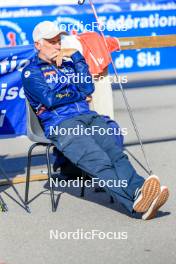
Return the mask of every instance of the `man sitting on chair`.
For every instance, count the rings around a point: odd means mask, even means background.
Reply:
[[[52,22],[44,21],[36,26],[33,32],[33,39],[38,52],[35,58],[29,65],[25,67],[22,73],[22,78],[25,94],[28,100],[39,119],[46,135],[64,155],[67,158],[78,167],[89,174],[92,178],[96,178],[105,183],[105,188],[115,200],[120,202],[132,215],[136,212],[142,214],[142,219],[150,219],[156,216],[157,211],[167,200],[169,193],[167,186],[160,186],[160,182],[158,176],[152,175],[146,179],[138,175],[121,148],[117,144],[115,136],[112,132],[112,129],[102,116],[95,112],[89,109],[89,105],[86,99],[90,97],[94,90],[92,78],[84,58],[79,51],[72,49],[61,49],[61,36],[65,32],[61,32]],[[75,129],[79,129],[79,133],[74,134]]]

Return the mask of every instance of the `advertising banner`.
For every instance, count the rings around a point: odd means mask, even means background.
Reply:
[[[24,66],[29,63],[35,52],[32,44],[32,32],[35,25],[41,21],[46,20],[54,21],[56,24],[64,26],[68,32],[75,30],[79,33],[86,31],[98,31],[98,26],[92,13],[87,16],[80,14],[78,15],[68,15],[54,16],[32,17],[20,18],[0,19],[0,46],[6,46],[0,49],[0,134],[18,135],[22,135],[26,133],[25,106],[24,94],[21,81],[21,72]],[[106,36],[122,37],[135,36],[166,35],[175,33],[176,21],[176,16],[174,10],[157,11],[125,12],[106,13],[99,15],[100,20],[104,27],[104,32]],[[113,57],[116,67],[119,73],[140,72],[145,71],[157,71],[176,68],[176,63],[172,56],[176,48],[163,48],[161,49],[149,49],[130,51],[114,52]],[[121,30],[121,25],[125,25],[127,30]],[[108,73],[113,74],[111,66]]]

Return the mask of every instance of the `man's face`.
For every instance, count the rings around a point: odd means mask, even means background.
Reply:
[[[35,43],[35,47],[36,47],[38,51],[39,49],[39,54],[43,56],[42,57],[46,58],[47,60],[51,60],[51,59],[56,52],[60,52],[61,48],[61,35],[58,35],[53,38],[51,39],[43,39],[42,41],[38,42]]]

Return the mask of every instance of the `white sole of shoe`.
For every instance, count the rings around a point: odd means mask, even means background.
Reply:
[[[143,213],[147,211],[152,203],[155,199],[160,193],[160,182],[158,177],[154,175],[150,175],[145,181],[142,187],[141,192],[141,193],[134,203],[133,206],[133,208],[136,212]]]
[[[156,215],[160,207],[164,205],[168,199],[169,195],[169,191],[167,187],[166,186],[162,186],[161,188],[161,192],[152,203],[147,212],[143,214],[142,219],[144,220],[148,220],[153,219]]]

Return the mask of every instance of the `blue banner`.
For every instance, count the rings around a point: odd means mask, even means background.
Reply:
[[[141,36],[162,35],[174,34],[176,26],[176,16],[174,10],[167,10],[165,11],[155,11],[151,12],[147,11],[143,12],[132,12],[106,13],[99,16],[99,19],[104,26],[104,34],[116,37]],[[69,32],[74,29],[79,33],[87,30],[98,31],[98,26],[93,15],[86,16],[84,15],[64,15],[60,16],[53,16],[30,18],[22,19],[22,18],[6,20],[7,19],[0,20],[0,46],[7,46],[24,45],[32,43],[32,32],[35,25],[41,21],[46,20],[50,20],[61,26],[61,28]],[[113,58],[118,69],[119,73],[134,72],[176,68],[176,63],[172,58],[176,48],[163,48],[161,49],[154,49],[138,51],[128,51],[113,54]],[[121,25],[125,26],[127,30],[121,30]],[[110,67],[110,73],[113,73],[111,69]]]
[[[0,51],[0,135],[9,134],[22,135],[26,133],[25,107],[24,98],[24,94],[21,81],[21,74],[22,68],[30,62],[30,60],[34,55],[34,49],[32,45],[24,45],[32,43],[32,32],[35,25],[41,21],[46,20],[54,21],[58,24],[62,24],[66,26],[67,31],[71,31],[73,29],[73,25],[77,25],[77,29],[78,33],[85,30],[84,26],[95,20],[94,16],[90,14],[87,16],[81,14],[79,15],[45,16],[46,17],[35,17],[35,19],[31,17],[26,18],[0,19],[0,46],[8,46],[23,45],[21,46],[1,48]],[[174,10],[167,10],[165,11],[159,11],[127,12],[105,13],[100,15],[99,17],[104,26],[105,32],[104,30],[105,35],[120,37],[154,35],[161,35],[174,34],[176,25],[176,16]],[[113,52],[113,58],[116,66],[119,73],[137,72],[146,71],[152,71],[170,69],[176,69],[176,61],[173,59],[173,55],[176,50],[176,48],[163,48],[161,49],[149,49],[132,51],[118,52]],[[118,25],[126,25],[127,30],[119,30]],[[112,25],[116,25],[115,30],[110,30]],[[97,24],[95,24],[94,31],[98,31]],[[109,73],[114,74],[112,69],[110,66]]]
[[[26,134],[26,124],[25,107],[24,92],[22,87],[21,76],[21,72],[24,66],[29,65],[30,60],[34,55],[34,49],[32,45],[30,46],[26,46],[22,47],[20,46],[13,48],[8,48],[0,49],[0,134],[2,135],[6,134],[11,135],[15,134],[16,135],[21,135]]]
[[[175,10],[167,10],[165,11],[155,11],[151,12],[147,11],[143,12],[132,12],[106,13],[102,14],[104,15],[99,15],[99,20],[104,27],[104,31],[105,35],[109,35],[119,37],[137,36],[154,35],[161,35],[174,34],[176,26],[176,15]],[[79,33],[85,31],[98,31],[98,26],[96,22],[93,13],[87,16],[83,15],[73,15],[51,16],[35,17],[35,19],[32,17],[27,18],[9,19],[0,19],[0,47],[5,46],[26,45],[32,43],[32,31],[36,24],[42,21],[47,20],[53,21],[63,29],[67,31],[75,30]],[[122,26],[126,28],[126,30],[122,30]]]

